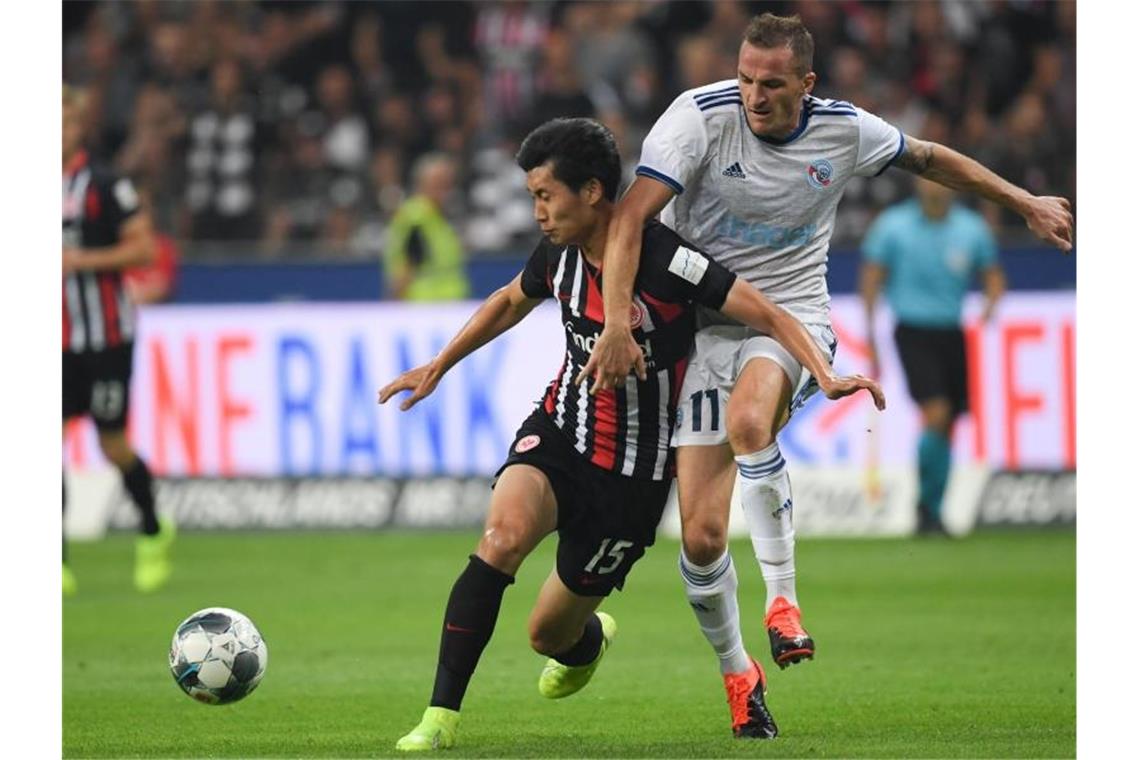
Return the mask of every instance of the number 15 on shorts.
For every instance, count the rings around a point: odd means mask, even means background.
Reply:
[[[619,567],[624,558],[624,551],[633,546],[633,542],[622,540],[615,540],[611,538],[603,538],[598,550],[585,566],[584,571],[588,573],[594,573],[601,575],[610,573]]]

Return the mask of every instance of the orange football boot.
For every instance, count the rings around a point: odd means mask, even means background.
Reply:
[[[756,661],[750,658],[753,667],[747,672],[736,674],[727,674],[723,676],[732,718],[733,735],[738,738],[756,738],[767,739],[776,738],[778,731],[776,724],[765,703],[766,679],[762,669]]]
[[[799,608],[791,604],[786,598],[779,596],[774,601],[765,618],[765,625],[767,629],[773,658],[778,666],[783,669],[804,659],[813,659],[815,652],[814,642],[801,624],[801,613]]]

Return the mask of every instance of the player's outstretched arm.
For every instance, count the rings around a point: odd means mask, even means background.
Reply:
[[[639,175],[615,207],[606,239],[603,268],[603,299],[606,322],[588,361],[574,380],[578,384],[593,377],[590,393],[622,383],[633,368],[640,379],[646,380],[645,357],[633,337],[628,318],[622,318],[630,313],[633,285],[639,268],[643,229],[645,222],[656,216],[675,194],[665,183]],[[624,315],[614,319],[610,315]]]
[[[499,289],[485,300],[469,320],[433,360],[427,363],[403,373],[379,391],[378,403],[384,404],[397,392],[411,390],[411,394],[400,405],[401,411],[406,411],[433,392],[446,372],[465,357],[517,324],[542,301],[528,297],[522,290],[520,274],[507,285]]]
[[[878,382],[861,375],[837,376],[808,332],[798,320],[764,296],[750,284],[738,278],[733,284],[720,311],[726,315],[761,332],[770,335],[788,350],[815,378],[822,392],[831,400],[854,394],[863,388],[871,394],[878,409],[885,409],[885,397]]]
[[[120,241],[115,245],[103,248],[79,250],[65,247],[63,251],[63,268],[65,274],[72,271],[93,270],[119,270],[148,265],[153,261],[156,255],[156,244],[149,214],[144,211],[140,211],[124,221],[119,227]]]
[[[893,165],[955,190],[969,192],[997,203],[1021,215],[1025,220],[1028,228],[1038,237],[1065,252],[1071,252],[1073,220],[1070,201],[1062,197],[1036,196],[1002,178],[978,162],[939,143],[920,140],[907,134],[903,151]]]

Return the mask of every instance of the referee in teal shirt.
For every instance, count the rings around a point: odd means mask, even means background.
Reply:
[[[873,374],[879,377],[879,362],[873,334],[874,311],[879,292],[883,288],[896,320],[895,339],[910,393],[921,408],[923,429],[918,448],[919,490],[919,533],[945,533],[941,518],[941,507],[951,465],[950,433],[955,419],[968,407],[964,334],[960,326],[962,302],[974,277],[979,275],[985,298],[983,321],[989,320],[1006,284],[998,259],[996,242],[981,215],[954,203],[953,191],[927,180],[916,179],[916,198],[888,208],[874,222],[864,241],[860,290],[865,306]]]

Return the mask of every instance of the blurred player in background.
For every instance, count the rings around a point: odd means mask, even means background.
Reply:
[[[420,301],[460,300],[467,297],[470,289],[465,269],[465,257],[462,241],[444,213],[449,200],[456,190],[457,168],[455,160],[446,153],[429,153],[417,160],[412,170],[415,194],[402,204],[396,212],[390,225],[383,263],[388,292],[392,298],[399,300]]]
[[[803,326],[729,271],[686,245],[673,231],[651,220],[640,239],[641,264],[630,309],[625,313],[651,371],[646,380],[628,376],[622,384],[590,395],[569,380],[585,363],[602,326],[601,275],[603,248],[622,172],[614,135],[590,119],[556,119],[538,128],[525,139],[517,157],[534,200],[534,215],[545,236],[518,277],[489,297],[470,320],[431,363],[406,372],[379,392],[380,404],[401,391],[414,391],[399,407],[404,411],[434,391],[444,374],[460,360],[515,325],[547,297],[559,299],[566,332],[566,359],[533,414],[523,423],[497,476],[485,529],[475,553],[453,587],[446,607],[434,691],[420,724],[397,742],[396,749],[407,751],[442,749],[455,744],[461,702],[480,656],[494,630],[502,597],[524,559],[546,535],[558,531],[557,563],[540,592],[529,623],[532,648],[550,658],[539,680],[539,692],[555,699],[575,693],[587,684],[617,631],[612,617],[595,611],[612,589],[622,587],[631,567],[654,542],[674,470],[669,443],[679,392],[695,330],[695,304],[702,304],[773,335],[817,375],[828,397],[837,398],[868,388],[882,409],[881,390],[866,377],[837,378]],[[764,679],[740,680],[740,735],[774,738],[778,730],[764,703]]]
[[[93,165],[83,146],[84,92],[64,86],[62,108],[63,212],[63,309],[62,401],[64,421],[89,414],[97,427],[100,447],[105,457],[121,472],[125,489],[140,512],[141,522],[136,547],[134,582],[139,591],[153,591],[166,583],[171,571],[169,552],[174,538],[174,524],[156,517],[153,478],[144,461],[132,450],[126,436],[135,323],[133,307],[124,288],[122,271],[152,261],[154,244],[149,216],[139,210],[139,200],[131,182]],[[64,546],[63,593],[72,594],[78,589],[75,577],[68,565]],[[62,502],[66,510],[66,486]]]
[[[814,97],[813,39],[797,16],[783,18],[767,13],[752,19],[740,46],[736,77],[686,91],[676,98],[645,138],[635,181],[617,205],[606,247],[605,314],[628,314],[645,221],[662,212],[662,221],[806,323],[821,348],[834,352],[826,280],[827,256],[837,205],[852,176],[876,176],[892,164],[946,186],[978,194],[1020,214],[1035,234],[1064,250],[1070,250],[1072,221],[1067,199],[1034,196],[950,148],[914,138],[848,102]],[[796,593],[791,489],[776,435],[814,388],[809,372],[771,337],[713,317],[703,320],[682,392],[684,405],[692,399],[694,413],[677,428],[678,484],[683,537],[681,573],[700,627],[717,654],[731,701],[737,679],[757,676],[743,645],[736,596],[737,578],[727,547],[730,499],[735,487],[739,492],[754,548],[767,588],[765,624],[773,657],[781,667],[814,656],[815,643],[803,626]],[[624,385],[631,369],[644,378],[644,360],[625,319],[609,319],[578,382],[591,379],[593,393]],[[712,413],[695,414],[706,397]]]
[[[951,465],[951,432],[954,421],[967,407],[967,385],[965,336],[959,324],[963,299],[974,276],[980,276],[985,298],[981,321],[988,322],[1005,288],[1005,277],[997,257],[997,244],[982,215],[954,203],[954,192],[943,186],[921,178],[916,179],[916,198],[886,209],[873,224],[863,244],[864,263],[859,286],[866,310],[868,339],[874,377],[880,377],[878,354],[874,342],[874,311],[879,292],[885,285],[887,297],[896,320],[895,339],[911,395],[921,408],[923,429],[918,448],[919,491],[918,530],[922,533],[945,533],[940,511]]]

